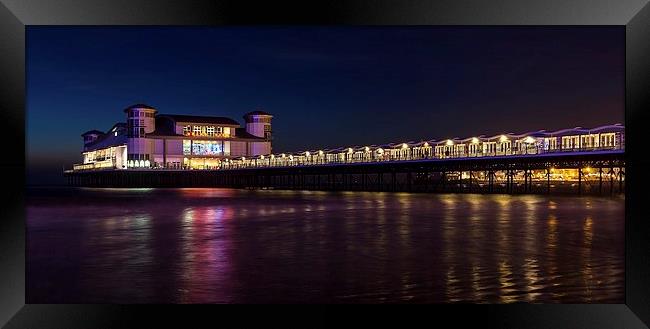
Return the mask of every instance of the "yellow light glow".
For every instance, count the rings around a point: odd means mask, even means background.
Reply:
[[[447,144],[449,146],[454,144],[452,140],[448,139],[446,142],[446,146]]]
[[[272,153],[270,156],[271,159],[274,159],[275,157]]]
[[[348,148],[348,153],[352,153],[353,151],[353,149],[352,148]]]
[[[589,173],[591,169],[590,167],[587,167],[583,170],[588,173]]]
[[[365,148],[365,152],[369,152],[370,149],[367,145]]]
[[[308,151],[306,151],[305,154],[308,158],[310,156],[310,152]]]
[[[385,151],[381,148],[378,148],[377,151],[380,155],[381,154]]]
[[[533,137],[529,136],[527,137],[526,137],[524,141],[527,143],[534,143],[535,141],[535,139]]]
[[[321,155],[323,155],[323,151],[321,150],[318,151],[319,155],[323,156]]]
[[[264,155],[260,155],[260,159],[264,160],[262,159],[264,159]]]
[[[284,152],[283,154],[282,152],[281,157],[284,158],[285,156]]]
[[[403,142],[402,147],[404,149],[408,148],[408,146],[405,142],[404,144]]]
[[[501,135],[500,140],[500,142],[503,142],[508,141],[508,137],[504,135]]]
[[[425,142],[424,145],[424,147],[428,147],[429,146],[428,142]]]
[[[478,138],[474,137],[473,139],[472,137],[472,143],[475,144],[479,143],[479,142]]]
[[[242,161],[245,161],[247,159],[244,157],[242,157]]]

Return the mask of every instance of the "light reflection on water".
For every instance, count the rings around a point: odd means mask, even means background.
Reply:
[[[32,303],[150,303],[329,302],[433,302],[511,303],[516,302],[553,303],[622,303],[624,299],[624,198],[399,193],[290,191],[254,191],[219,189],[34,189],[28,191],[27,224],[27,302]]]

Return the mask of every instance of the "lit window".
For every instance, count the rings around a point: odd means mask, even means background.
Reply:
[[[191,153],[191,141],[189,140],[183,140],[183,154],[186,155],[190,155]]]
[[[197,136],[200,135],[201,131],[201,127],[199,126],[194,126],[193,129],[193,134]]]
[[[210,136],[214,136],[215,132],[215,128],[214,126],[211,126],[207,127],[207,135]]]
[[[184,126],[183,129],[183,135],[189,136],[191,133],[191,128],[188,124],[188,126]]]

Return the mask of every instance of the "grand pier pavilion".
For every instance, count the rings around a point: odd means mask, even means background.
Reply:
[[[125,108],[127,123],[116,123],[106,132],[92,130],[84,133],[83,162],[64,172],[70,184],[84,186],[214,186],[313,189],[436,191],[511,191],[519,185],[525,191],[549,191],[555,186],[562,186],[581,191],[585,189],[623,192],[624,169],[625,129],[620,123],[591,128],[576,127],[554,131],[541,130],[524,133],[504,133],[491,136],[480,135],[463,138],[451,138],[401,142],[375,145],[360,145],[282,153],[272,153],[271,123],[272,115],[261,110],[244,114],[245,128],[232,119],[223,117],[158,114],[156,109],[142,103]]]
[[[253,111],[244,115],[245,129],[236,121],[227,117],[160,114],[153,107],[143,104],[136,104],[125,109],[126,122],[115,123],[107,132],[91,130],[82,134],[84,144],[82,153],[83,163],[73,165],[73,171],[88,170],[172,169],[216,169],[221,167],[222,159],[257,156],[271,152],[271,114],[261,111]]]

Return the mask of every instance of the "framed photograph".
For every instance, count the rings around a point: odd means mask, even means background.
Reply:
[[[368,323],[409,325],[411,321],[511,328],[647,328],[650,323],[650,231],[646,220],[643,133],[650,106],[650,8],[645,1],[405,1],[312,2],[297,4],[226,1],[109,3],[100,1],[3,1],[0,10],[1,94],[8,150],[2,158],[6,178],[0,258],[2,272],[0,322],[8,328],[141,327],[161,323],[192,327],[207,319],[272,322],[288,320],[271,309],[247,318],[222,310],[223,304],[424,304],[393,317],[362,312],[354,314]],[[141,304],[209,304],[164,312]],[[325,323],[330,319],[324,311],[306,309],[304,315]]]

